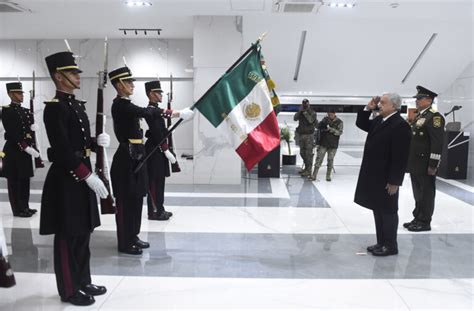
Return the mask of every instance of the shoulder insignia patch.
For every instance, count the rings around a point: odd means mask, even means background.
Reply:
[[[433,119],[433,127],[436,128],[440,128],[442,123],[441,116],[434,116]]]

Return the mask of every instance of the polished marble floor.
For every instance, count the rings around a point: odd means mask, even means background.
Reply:
[[[280,179],[257,179],[255,172],[244,174],[240,185],[168,185],[165,204],[175,215],[167,222],[149,221],[143,217],[141,238],[150,242],[152,246],[140,258],[117,254],[114,218],[110,215],[102,216],[102,225],[93,235],[91,241],[93,282],[107,286],[108,294],[99,297],[92,307],[83,309],[118,310],[174,310],[178,309],[221,310],[227,309],[304,310],[332,309],[337,310],[474,310],[474,263],[473,188],[470,182],[437,179],[436,209],[430,233],[411,233],[400,227],[402,222],[410,219],[414,202],[408,177],[400,191],[399,255],[385,258],[377,258],[367,254],[364,248],[375,241],[372,213],[352,203],[361,158],[361,147],[341,147],[336,157],[336,172],[332,182],[324,181],[325,167],[320,172],[321,180],[310,182],[297,176],[297,167],[283,167]],[[7,196],[6,185],[4,179],[0,183],[0,213],[12,265],[18,285],[9,289],[0,289],[0,310],[55,310],[76,308],[59,301],[52,272],[52,236],[39,236],[39,216],[26,219],[12,218]],[[39,208],[44,174],[37,174],[32,183],[31,208]]]

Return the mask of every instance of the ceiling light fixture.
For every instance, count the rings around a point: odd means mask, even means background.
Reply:
[[[357,5],[354,3],[350,3],[332,2],[327,2],[329,3],[324,3],[328,6],[334,8],[353,8]]]
[[[123,31],[123,35],[127,35],[127,31],[130,32],[134,32],[136,36],[137,34],[138,36],[141,32],[142,33],[145,35],[149,34],[147,33],[155,32],[158,34],[156,35],[161,35],[162,28],[119,28],[119,31]]]
[[[137,7],[152,6],[152,3],[148,1],[125,1],[125,4],[130,7]]]

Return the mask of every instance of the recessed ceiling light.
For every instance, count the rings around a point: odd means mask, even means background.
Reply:
[[[147,1],[125,1],[125,4],[130,7],[136,7],[151,6],[152,4],[151,2]]]

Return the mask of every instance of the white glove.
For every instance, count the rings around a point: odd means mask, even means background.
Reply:
[[[164,151],[164,154],[169,161],[173,164],[177,162],[176,158],[174,156],[169,150],[170,149],[168,149]]]
[[[108,194],[107,188],[106,188],[104,184],[100,179],[95,173],[90,174],[85,180],[85,181],[91,190],[92,189],[99,197],[103,199],[107,198]]]
[[[38,125],[34,123],[30,126],[31,131],[37,131],[38,129]]]
[[[182,109],[184,110],[179,111],[179,117],[181,118],[185,121],[192,119],[194,114],[194,111],[188,108]]]
[[[109,147],[110,143],[110,136],[106,133],[101,133],[97,138],[97,145],[98,145],[105,148]]]
[[[40,153],[36,150],[33,148],[29,146],[25,148],[24,151],[33,157],[36,158],[40,156]]]

